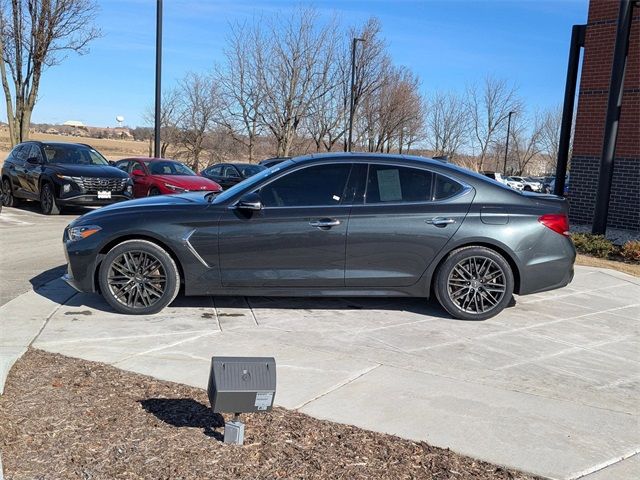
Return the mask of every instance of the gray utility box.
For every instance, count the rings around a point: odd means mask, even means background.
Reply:
[[[212,361],[208,387],[208,397],[214,413],[243,413],[263,411],[271,411],[273,404],[276,387],[276,368],[275,359],[270,357],[212,357]]]

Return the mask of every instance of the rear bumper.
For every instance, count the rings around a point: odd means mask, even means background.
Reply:
[[[523,262],[523,266],[520,271],[520,295],[537,293],[564,287],[572,281],[574,276],[574,267],[576,252],[572,241],[568,238],[549,230],[538,244],[528,252]]]

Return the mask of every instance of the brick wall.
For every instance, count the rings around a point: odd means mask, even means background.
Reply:
[[[602,151],[608,94],[619,8],[619,2],[612,0],[590,0],[580,85],[569,186],[570,216],[572,221],[578,223],[591,223],[593,218],[600,160]],[[636,7],[634,11],[624,87],[623,100],[616,149],[616,154],[608,223],[610,227],[640,231],[640,11],[640,7]]]

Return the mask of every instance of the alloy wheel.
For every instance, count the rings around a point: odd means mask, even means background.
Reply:
[[[107,281],[111,294],[119,303],[132,308],[144,308],[152,306],[162,298],[166,289],[167,280],[166,273],[160,260],[150,253],[141,251],[127,251],[115,258],[109,267]]]
[[[505,295],[506,285],[505,273],[498,263],[490,258],[481,256],[470,256],[457,263],[450,272],[447,280],[448,294],[452,302],[465,312],[475,314],[486,313],[498,306]]]
[[[53,198],[53,194],[51,188],[47,185],[43,186],[41,203],[42,205],[43,211],[47,213],[51,211],[54,199]]]

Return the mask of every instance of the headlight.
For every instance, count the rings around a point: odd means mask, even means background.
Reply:
[[[185,192],[188,191],[184,188],[173,185],[172,184],[164,183],[165,186],[169,189],[175,192]]]
[[[68,237],[70,241],[77,241],[88,237],[100,231],[101,227],[94,225],[90,225],[88,226],[84,226],[72,227],[67,229]]]

